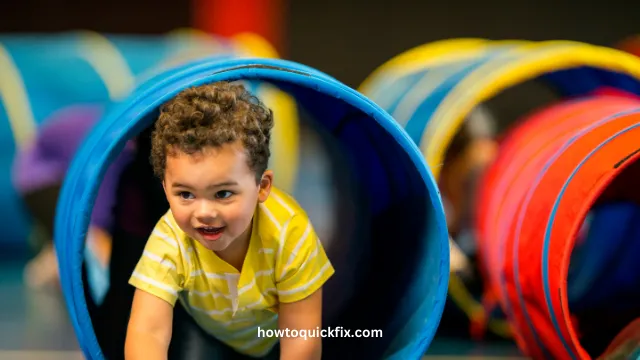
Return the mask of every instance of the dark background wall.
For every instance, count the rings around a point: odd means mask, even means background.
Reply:
[[[462,37],[479,37],[493,39],[524,39],[531,40],[564,39],[583,41],[603,45],[610,45],[631,34],[640,33],[640,13],[636,9],[640,7],[637,2],[615,0],[606,2],[590,0],[581,1],[563,0],[476,1],[472,0],[455,1],[413,0],[339,0],[305,1],[290,1],[289,34],[289,54],[291,58],[327,72],[352,86],[356,86],[378,66],[394,56],[415,46],[440,39]]]
[[[568,39],[610,46],[624,37],[640,32],[640,6],[637,2],[616,0],[605,1],[539,0],[502,1],[364,0],[288,0],[284,56],[320,69],[355,87],[379,65],[401,52],[421,44],[440,39],[456,37],[481,37],[495,39],[527,39],[531,40]],[[115,33],[162,33],[176,28],[189,26],[191,21],[190,0],[95,0],[91,1],[71,0],[40,1],[34,0],[0,0],[0,32],[39,32],[84,29]]]
[[[13,32],[45,32],[84,29],[101,32],[124,33],[140,33],[149,34],[166,32],[178,27],[188,26],[190,22],[189,0],[91,0],[87,1],[77,0],[0,0],[0,33]]]

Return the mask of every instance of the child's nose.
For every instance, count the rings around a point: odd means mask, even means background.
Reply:
[[[197,219],[202,222],[210,221],[216,219],[218,216],[218,212],[216,206],[212,202],[208,201],[201,201],[195,210],[194,214]]]

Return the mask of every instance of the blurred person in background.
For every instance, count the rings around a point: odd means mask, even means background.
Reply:
[[[58,264],[53,242],[55,211],[60,190],[70,164],[84,139],[102,116],[104,109],[102,105],[87,104],[68,107],[55,113],[42,124],[32,142],[16,154],[12,172],[13,184],[21,196],[34,221],[43,229],[46,240],[38,254],[26,264],[24,275],[27,286],[36,289],[58,289],[59,283]],[[113,220],[112,210],[114,205],[116,188],[119,180],[120,173],[132,158],[134,145],[130,142],[106,172],[99,189],[91,217],[85,250],[85,274],[88,280],[92,298],[96,303],[100,303],[108,287],[108,267],[111,250],[111,238],[110,231]]]
[[[439,184],[442,194],[446,217],[450,235],[451,271],[459,273],[467,280],[474,276],[475,268],[475,259],[477,248],[473,225],[474,224],[475,198],[477,190],[478,182],[482,174],[497,156],[498,148],[496,122],[487,109],[480,105],[473,110],[454,137],[446,153],[440,177]]]

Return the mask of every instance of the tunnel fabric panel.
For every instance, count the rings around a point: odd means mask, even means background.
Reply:
[[[547,356],[557,357],[588,358],[573,327],[566,284],[569,262],[576,238],[587,212],[608,184],[626,167],[638,157],[633,137],[637,137],[640,103],[628,98],[593,97],[570,103],[562,103],[543,110],[524,120],[522,128],[516,128],[506,140],[500,156],[485,177],[483,198],[486,204],[484,214],[479,220],[483,258],[490,286],[498,294],[515,328],[519,346],[532,356],[539,358]]]

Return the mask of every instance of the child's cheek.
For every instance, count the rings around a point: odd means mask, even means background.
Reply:
[[[251,220],[253,213],[255,209],[255,206],[248,206],[243,203],[236,203],[229,207],[227,215],[227,224],[233,228],[233,232],[237,235],[244,232],[249,224]]]

